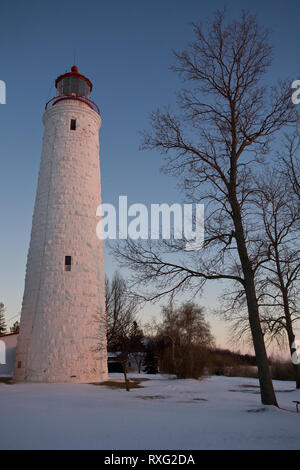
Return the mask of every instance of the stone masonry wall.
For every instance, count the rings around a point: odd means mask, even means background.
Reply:
[[[89,382],[107,379],[105,312],[104,264],[103,243],[96,236],[96,210],[101,201],[99,154],[99,131],[102,119],[87,104],[73,100],[62,100],[44,113],[43,120],[45,127],[38,183],[27,264],[20,333],[18,341],[15,370],[15,379],[19,381],[70,382]],[[65,271],[65,256],[72,256],[71,272]],[[70,130],[70,119],[76,119],[76,130]]]

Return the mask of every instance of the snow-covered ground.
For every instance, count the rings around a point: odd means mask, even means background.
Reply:
[[[257,379],[244,378],[212,377],[201,381],[191,380],[176,380],[160,376],[144,376],[152,379],[141,383],[144,388],[132,389],[129,393],[125,390],[85,384],[23,384],[7,385],[0,383],[0,449],[300,449],[300,413],[296,414],[294,400],[300,400],[300,391],[294,391],[294,383],[274,381],[281,409],[261,406]],[[111,374],[116,378],[119,374]]]

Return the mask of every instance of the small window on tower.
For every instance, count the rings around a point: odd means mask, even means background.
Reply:
[[[70,130],[76,130],[76,121],[75,119],[71,119],[70,126]]]
[[[72,257],[70,256],[65,256],[65,271],[71,271],[72,259]]]

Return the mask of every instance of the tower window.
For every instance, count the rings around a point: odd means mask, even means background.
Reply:
[[[76,130],[76,121],[75,119],[71,119],[70,126],[70,130]]]
[[[65,271],[71,271],[72,259],[72,257],[70,256],[65,256]]]

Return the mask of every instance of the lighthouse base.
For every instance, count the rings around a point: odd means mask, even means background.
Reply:
[[[92,371],[88,373],[80,375],[71,374],[68,376],[64,373],[65,374],[33,373],[25,375],[23,371],[19,372],[15,368],[14,379],[15,382],[29,382],[52,383],[96,383],[104,381],[108,379],[108,374],[107,370],[102,372]]]
[[[24,350],[22,347],[22,337],[19,338],[20,342],[17,352],[14,373],[14,380],[17,382],[37,382],[52,383],[56,382],[75,383],[87,383],[103,381],[108,378],[107,357],[106,348],[99,348],[99,341],[83,339],[78,342],[65,338],[64,342],[60,339],[56,346],[53,345],[54,338],[45,337],[40,333],[37,339],[33,334],[29,344],[29,348]]]

